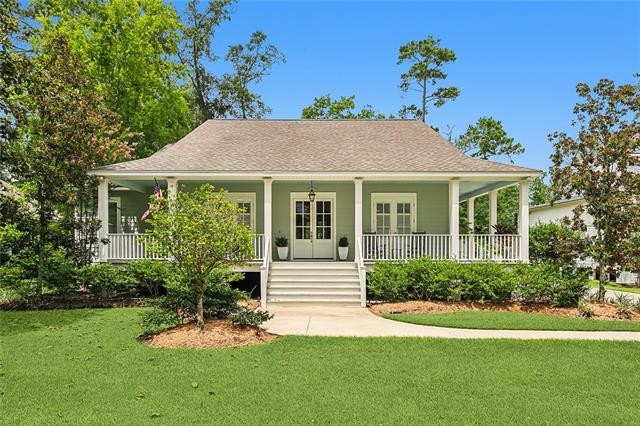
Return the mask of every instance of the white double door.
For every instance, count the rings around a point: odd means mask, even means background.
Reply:
[[[302,195],[292,196],[292,223],[293,251],[292,255],[294,259],[333,259],[335,251],[334,237],[335,231],[335,195],[318,193],[312,203],[306,194]]]

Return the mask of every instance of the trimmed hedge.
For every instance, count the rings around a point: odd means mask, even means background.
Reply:
[[[378,261],[368,277],[368,290],[374,299],[393,301],[415,300],[478,301],[504,302],[512,300],[519,300],[525,303],[549,303],[559,306],[574,306],[587,293],[587,275],[571,268],[563,270],[554,265],[529,265],[521,264],[512,266],[490,262],[465,264],[452,261],[433,261],[429,257],[403,262]]]

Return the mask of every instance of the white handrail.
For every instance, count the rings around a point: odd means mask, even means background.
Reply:
[[[366,268],[364,264],[364,261],[362,249],[362,245],[360,239],[356,239],[356,246],[355,259],[358,271],[360,286],[361,307],[366,307]]]
[[[261,283],[260,287],[261,301],[261,307],[266,309],[267,305],[267,289],[269,269],[270,264],[271,260],[271,246],[270,237],[264,237],[264,251],[263,262],[261,266]]]

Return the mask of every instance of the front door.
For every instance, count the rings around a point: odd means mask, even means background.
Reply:
[[[306,259],[332,259],[334,256],[334,206],[333,198],[317,196],[313,203],[306,198],[292,198],[293,211],[292,213],[293,225],[293,258]]]

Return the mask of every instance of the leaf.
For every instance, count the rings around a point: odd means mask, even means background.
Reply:
[[[161,416],[161,413],[157,412],[154,412],[150,414],[150,417],[153,418],[157,418]]]
[[[198,388],[198,383],[196,382],[192,382],[191,386],[195,389],[196,388]]]

